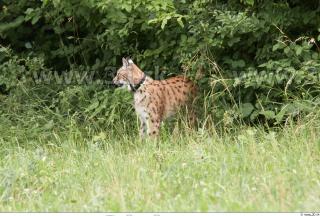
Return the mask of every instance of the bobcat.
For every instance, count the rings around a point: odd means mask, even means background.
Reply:
[[[142,137],[147,134],[150,136],[158,136],[161,122],[177,112],[182,107],[190,107],[196,94],[196,86],[192,81],[183,76],[178,76],[163,80],[154,80],[148,76],[136,65],[135,65],[131,59],[122,58],[122,67],[118,70],[116,75],[113,80],[114,84],[123,88],[126,88],[134,94],[134,107],[139,117],[141,123],[140,128],[140,134]],[[190,109],[190,113],[192,113],[192,109]]]

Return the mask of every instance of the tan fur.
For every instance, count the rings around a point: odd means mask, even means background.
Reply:
[[[141,121],[141,135],[147,134],[153,136],[158,136],[160,125],[162,121],[176,113],[181,107],[190,106],[196,94],[196,87],[192,81],[183,76],[178,76],[163,80],[154,80],[146,75],[145,80],[138,90],[134,94],[134,107]],[[138,84],[144,78],[144,73],[130,60],[123,59],[123,66],[118,71],[116,76],[113,81],[117,85],[121,84],[131,90],[129,83],[134,86]]]

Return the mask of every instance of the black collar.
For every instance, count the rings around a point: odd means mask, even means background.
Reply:
[[[130,83],[129,82],[130,86],[132,92],[136,92],[144,82],[146,78],[146,74],[144,74],[143,78],[140,80],[138,84],[134,85],[133,85]]]

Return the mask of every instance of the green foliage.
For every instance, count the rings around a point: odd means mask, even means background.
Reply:
[[[256,100],[251,100],[251,107],[255,108],[251,114],[246,116],[253,120],[260,115],[264,115],[268,119],[274,119],[277,123],[281,122],[286,115],[296,115],[300,113],[308,113],[313,107],[317,107],[319,104],[317,96],[319,95],[319,84],[320,78],[318,72],[320,71],[319,54],[317,50],[313,50],[315,41],[311,38],[299,38],[299,40],[293,41],[280,39],[272,48],[275,58],[259,65],[255,68],[250,66],[236,78],[233,87],[243,87],[249,91],[259,91],[261,95],[256,96]],[[303,101],[297,102],[300,98]],[[305,104],[301,107],[299,104]]]
[[[24,0],[2,0],[0,7],[0,49],[1,75],[0,92],[8,94],[21,82],[28,88],[32,88],[29,80],[41,71],[47,76],[53,72],[58,75],[65,74],[69,75],[80,70],[82,74],[94,70],[98,76],[93,77],[93,83],[102,76],[110,81],[113,74],[105,67],[119,67],[121,56],[132,56],[145,71],[153,71],[151,75],[155,76],[155,71],[158,67],[162,76],[166,77],[183,72],[197,81],[202,90],[210,93],[210,103],[220,107],[220,111],[211,113],[222,120],[232,108],[232,118],[253,122],[267,121],[271,123],[281,123],[288,117],[303,113],[307,113],[318,107],[319,81],[319,46],[320,32],[319,1],[311,1],[307,3],[294,0],[271,1],[249,0],[216,1],[208,0],[195,1],[151,0],[126,1],[82,0],[61,1],[57,0],[34,1]],[[90,110],[95,114],[103,110],[111,114],[117,110],[108,104],[113,96],[108,100],[103,101],[102,96],[108,91],[91,83],[89,94],[93,98]],[[80,112],[88,107],[60,93],[59,103],[70,106],[73,112]],[[71,87],[64,92],[70,92],[86,91],[84,87]],[[49,89],[56,88],[62,90],[65,86],[51,87]],[[13,52],[8,55],[8,48]]]
[[[26,116],[22,115],[18,124],[4,115],[0,115],[1,122],[0,127],[0,202],[0,210],[5,211],[43,211],[54,212],[65,211],[116,212],[193,211],[210,212],[217,211],[236,212],[245,211],[310,212],[319,207],[320,199],[319,171],[320,139],[319,116],[312,115],[302,120],[303,124],[289,124],[283,129],[266,131],[257,127],[238,128],[236,132],[221,135],[213,128],[201,131],[192,131],[181,128],[165,133],[157,143],[153,140],[140,140],[132,132],[132,127],[125,128],[130,121],[126,121],[115,130],[109,130],[95,127],[94,122],[77,124],[74,118],[63,117],[58,127],[55,115],[40,127],[35,124],[46,120],[43,109],[27,121]]]

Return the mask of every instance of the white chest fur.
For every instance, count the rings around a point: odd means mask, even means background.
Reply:
[[[141,120],[146,123],[147,122],[147,118],[148,114],[146,110],[145,103],[146,99],[147,99],[145,94],[137,92],[134,95],[134,106],[137,113]]]

